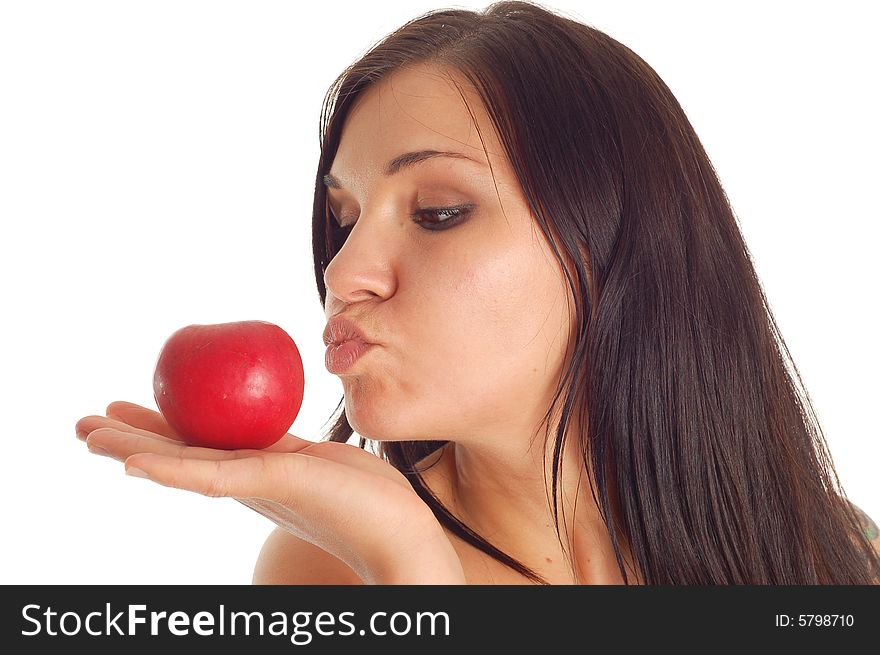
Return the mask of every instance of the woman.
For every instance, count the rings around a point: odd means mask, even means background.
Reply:
[[[344,405],[326,441],[313,442],[288,435],[264,452],[185,448],[157,413],[128,403],[112,403],[105,417],[85,417],[78,425],[89,443],[160,483],[211,495],[233,496],[278,523],[256,562],[254,583],[687,584],[863,584],[879,580],[876,526],[844,497],[810,403],[773,320],[727,198],[693,129],[667,86],[639,56],[602,33],[527,2],[500,2],[482,11],[434,11],[399,28],[339,76],[325,101],[313,216],[313,245],[317,288],[328,319],[327,343],[354,329],[371,347],[355,362],[328,351],[328,366],[344,383]],[[377,456],[366,450],[367,439],[378,444]],[[346,443],[357,431],[361,448]]]

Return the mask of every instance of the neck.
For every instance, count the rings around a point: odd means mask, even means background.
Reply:
[[[552,583],[561,584],[624,584],[608,530],[590,491],[586,471],[576,443],[567,438],[558,485],[559,535],[554,520],[551,495],[552,455],[542,454],[547,463],[546,481],[541,448],[512,449],[509,444],[504,448],[450,442],[442,449],[435,466],[437,476],[443,478],[444,503],[458,518],[481,536]],[[629,583],[638,582],[626,542],[620,544]]]

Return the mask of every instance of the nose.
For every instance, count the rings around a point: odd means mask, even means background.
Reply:
[[[332,315],[332,305],[336,302],[347,304],[375,298],[384,298],[393,294],[396,262],[394,236],[383,234],[361,216],[340,250],[336,254],[324,270],[324,283],[326,291],[325,308]]]

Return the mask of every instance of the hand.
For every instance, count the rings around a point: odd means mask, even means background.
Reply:
[[[378,457],[353,445],[334,442],[312,442],[287,433],[276,443],[264,449],[224,450],[187,446],[157,411],[119,400],[107,406],[106,416],[86,416],[76,423],[77,436],[86,441],[90,451],[124,462],[127,474],[143,476],[162,485],[187,490],[213,497],[232,497],[298,537],[311,542],[349,565],[367,583],[405,583],[406,576],[399,567],[412,566],[411,562],[433,557],[438,561],[423,563],[422,571],[430,571],[430,583],[464,584],[460,560],[430,508],[421,500],[402,473]]]

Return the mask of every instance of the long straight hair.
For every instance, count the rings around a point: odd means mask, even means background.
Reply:
[[[345,118],[361,91],[404,66],[428,63],[458,71],[475,87],[485,105],[534,216],[564,271],[575,305],[577,327],[562,376],[544,423],[550,437],[550,417],[558,418],[553,447],[552,507],[559,537],[557,489],[565,436],[576,439],[592,492],[609,533],[624,582],[629,585],[620,544],[628,544],[644,584],[865,584],[878,581],[880,561],[860,527],[857,511],[845,498],[809,397],[773,317],[727,197],[703,147],[679,103],[657,73],[634,52],[602,32],[531,2],[494,2],[482,11],[435,10],[408,22],[379,42],[333,81],[322,106],[320,132],[321,155],[316,180],[312,223],[315,276],[322,306],[325,302],[324,270],[343,244],[329,212],[323,180],[336,154]],[[400,470],[443,525],[470,544],[539,584],[547,581],[460,522],[426,486],[416,464],[448,441],[380,442],[371,450]],[[346,443],[354,433],[345,415],[343,396],[326,440]],[[568,435],[572,415],[577,418],[581,433]]]

